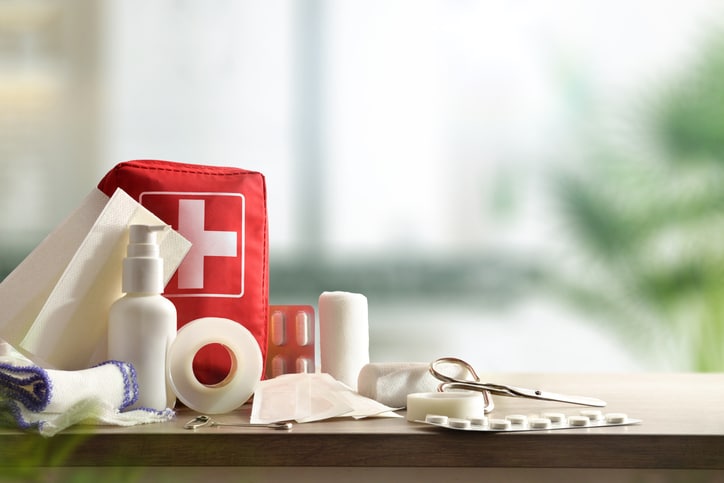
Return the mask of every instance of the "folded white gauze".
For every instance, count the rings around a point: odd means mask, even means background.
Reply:
[[[298,373],[294,374],[284,374],[258,383],[254,396],[250,421],[254,424],[267,424],[275,422],[294,420],[301,423],[324,420],[329,418],[346,417],[357,419],[369,417],[402,417],[392,411],[396,408],[389,407],[355,393],[346,385],[325,373]]]
[[[377,401],[388,406],[400,408],[405,407],[407,402],[407,395],[413,393],[434,392],[441,382],[430,374],[429,370],[430,364],[419,362],[392,362],[388,363],[371,363],[366,365],[360,370],[358,380],[358,390],[359,394]],[[467,373],[463,367],[453,368],[446,373],[453,377],[466,379]]]
[[[120,412],[136,401],[138,394],[135,372],[131,364],[115,361],[109,361],[92,368],[76,371],[46,370],[33,363],[18,352],[7,342],[0,340],[0,422],[26,429],[37,428],[42,435],[51,436],[72,425],[80,423],[128,426],[146,423],[166,421],[174,416],[173,410],[158,411],[146,409]]]

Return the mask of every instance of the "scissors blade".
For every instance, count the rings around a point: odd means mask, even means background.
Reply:
[[[598,407],[602,407],[606,406],[606,402],[596,398],[572,395],[566,395],[533,389],[529,389],[499,384],[489,383],[482,383],[470,381],[458,382],[442,383],[439,388],[444,391],[450,389],[457,389],[487,392],[496,395],[511,397],[521,397],[542,400],[561,402],[571,404]]]
[[[511,386],[505,386],[513,395],[528,398],[566,403],[580,405],[596,407],[606,407],[606,402],[597,398],[573,395],[567,395],[533,389],[522,388]]]

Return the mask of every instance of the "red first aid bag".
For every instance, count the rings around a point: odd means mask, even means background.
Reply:
[[[204,317],[224,317],[240,323],[252,333],[258,343],[265,361],[267,346],[268,291],[268,236],[265,180],[261,173],[235,168],[196,165],[154,160],[137,160],[118,164],[100,181],[98,188],[109,196],[119,187],[192,243],[191,249],[163,292],[177,307],[179,328],[193,320]],[[213,344],[201,349],[193,359],[194,374],[202,384],[220,383],[228,374],[231,366],[230,355],[223,347]]]

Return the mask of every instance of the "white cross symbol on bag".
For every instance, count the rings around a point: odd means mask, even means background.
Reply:
[[[233,231],[205,231],[205,201],[196,199],[180,199],[179,204],[178,232],[192,243],[192,247],[178,270],[178,288],[183,289],[201,289],[204,285],[204,263],[205,257],[215,256],[232,257],[237,256],[237,233]]]

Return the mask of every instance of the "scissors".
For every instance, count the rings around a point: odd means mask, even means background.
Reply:
[[[485,402],[485,413],[491,412],[494,408],[494,403],[490,394],[512,397],[518,397],[596,407],[606,407],[606,402],[596,398],[581,396],[566,395],[543,391],[536,389],[529,389],[506,385],[489,383],[481,383],[477,374],[471,365],[460,359],[452,357],[444,357],[431,362],[429,372],[442,383],[437,387],[440,392],[450,389],[457,389],[477,391],[482,392]],[[450,364],[461,367],[466,370],[473,380],[460,379],[443,374],[438,367],[443,364]]]
[[[264,427],[277,430],[288,430],[292,429],[293,425],[291,422],[279,422],[264,424],[240,423],[223,423],[215,421],[207,415],[200,415],[188,421],[184,426],[184,429],[190,429],[194,430],[201,427],[207,426],[211,427],[218,426],[245,427]]]

